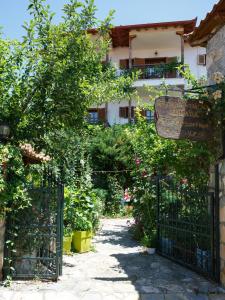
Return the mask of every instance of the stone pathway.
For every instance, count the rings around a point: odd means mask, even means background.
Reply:
[[[132,240],[128,231],[127,220],[122,219],[112,220],[102,220],[102,229],[95,239],[94,243],[95,251],[88,253],[64,257],[64,274],[57,283],[42,283],[38,281],[26,282],[16,282],[8,289],[0,287],[0,300],[73,300],[162,300],[225,300],[225,294],[214,284],[208,281],[202,277],[172,262],[157,255],[148,255],[144,254],[136,242]]]

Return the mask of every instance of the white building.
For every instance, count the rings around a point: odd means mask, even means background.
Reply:
[[[206,75],[206,69],[205,64],[206,60],[205,53],[205,48],[199,47],[191,47],[184,36],[194,31],[196,23],[196,19],[191,20],[159,23],[141,24],[114,27],[111,31],[112,44],[108,54],[107,60],[111,62],[118,70],[135,68],[142,71],[140,77],[134,84],[143,102],[148,102],[149,98],[145,91],[144,86],[159,86],[164,80],[167,85],[183,89],[186,85],[185,79],[181,77],[176,68],[176,63],[188,64],[193,74],[198,78]],[[90,119],[91,123],[104,122],[108,122],[110,125],[115,124],[124,124],[128,122],[133,118],[134,112],[134,108],[137,104],[135,100],[125,100],[120,102],[104,104],[98,107],[91,107],[89,111]],[[152,116],[150,111],[144,112],[149,120]]]

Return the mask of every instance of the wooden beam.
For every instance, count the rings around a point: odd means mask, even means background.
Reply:
[[[132,40],[137,37],[135,36],[137,35],[129,35],[129,67],[131,70],[132,66]]]
[[[184,64],[184,39],[183,35],[180,35],[181,43],[181,63]]]

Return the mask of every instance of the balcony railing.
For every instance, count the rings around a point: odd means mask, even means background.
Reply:
[[[132,69],[122,70],[121,69],[120,74],[126,73],[132,71],[140,71],[139,79],[152,79],[171,78],[180,78],[182,77],[177,68],[179,65],[179,63],[174,63],[173,64],[169,64],[149,65],[133,65]]]

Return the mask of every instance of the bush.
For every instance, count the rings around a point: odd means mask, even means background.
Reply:
[[[78,188],[74,187],[70,187],[65,189],[65,200],[64,219],[64,223],[65,227],[71,227],[72,230],[85,231],[91,230],[95,231],[98,229],[101,212],[101,204],[100,199],[93,190],[83,187]]]
[[[107,178],[108,184],[108,192],[105,204],[105,208],[104,213],[105,214],[109,216],[116,216],[121,214],[123,209],[122,202],[123,197],[124,193],[122,186],[121,186],[116,177],[117,176],[110,176],[110,174]]]
[[[145,235],[150,236],[152,232],[156,231],[157,211],[157,193],[156,184],[155,180],[148,177],[143,177],[136,174],[136,183],[134,187],[134,198],[135,196],[133,215],[135,219],[134,229],[133,230],[135,239],[141,240]]]

